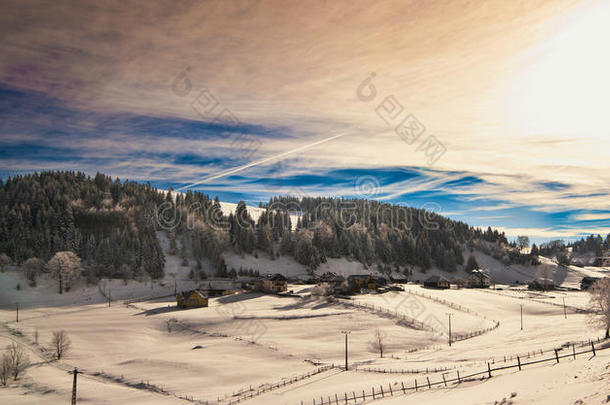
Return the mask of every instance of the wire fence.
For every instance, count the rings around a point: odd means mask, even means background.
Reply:
[[[357,394],[355,390],[348,393],[338,394],[315,397],[310,401],[306,401],[308,405],[336,405],[362,402],[379,399],[391,396],[405,395],[408,392],[414,392],[438,386],[444,387],[455,386],[463,382],[479,378],[491,378],[495,372],[516,368],[520,371],[526,366],[540,363],[549,362],[559,363],[561,359],[568,358],[576,359],[578,355],[592,353],[594,357],[598,351],[610,348],[610,346],[596,349],[594,341],[590,341],[590,348],[586,350],[576,351],[576,344],[571,345],[572,351],[565,354],[559,354],[559,349],[555,349],[553,357],[546,358],[530,361],[522,361],[521,356],[516,356],[516,363],[504,366],[492,367],[491,363],[487,362],[487,369],[477,372],[461,376],[459,370],[456,370],[454,376],[448,377],[446,372],[441,375],[442,380],[435,381],[431,381],[429,375],[418,380],[416,377],[412,383],[396,382],[393,384],[388,384],[386,389],[382,384],[376,391],[375,385],[370,389],[359,389]],[[306,402],[300,400],[300,405],[305,405]],[[602,339],[597,339],[598,344]]]

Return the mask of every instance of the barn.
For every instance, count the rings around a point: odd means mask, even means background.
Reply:
[[[236,293],[242,287],[235,280],[227,278],[215,278],[202,283],[199,289],[204,295],[209,297],[222,296]]]
[[[450,287],[450,283],[448,279],[442,276],[436,275],[430,277],[424,281],[424,287],[431,288],[445,289],[449,289]]]
[[[198,290],[180,291],[176,296],[177,306],[183,308],[191,308],[208,307],[208,298],[204,296],[202,292]]]

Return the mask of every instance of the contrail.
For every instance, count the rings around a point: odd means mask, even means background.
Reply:
[[[344,136],[347,133],[343,133],[308,144],[285,152],[240,166],[225,170],[205,177],[196,182],[190,184],[177,189],[174,191],[182,191],[218,178],[224,177],[241,171],[246,169],[266,163],[273,160],[277,160],[287,156],[316,146]]]

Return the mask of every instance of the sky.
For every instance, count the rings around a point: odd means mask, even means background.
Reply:
[[[170,2],[90,0],[79,1],[7,0],[0,4],[0,177],[45,170],[77,170],[150,183],[158,187],[201,191],[225,201],[256,204],[274,195],[326,195],[375,199],[423,208],[475,225],[502,228],[508,236],[525,235],[536,241],[610,232],[610,123],[606,109],[610,92],[610,55],[606,49],[610,31],[610,3],[606,1],[544,0],[363,1],[209,0]]]

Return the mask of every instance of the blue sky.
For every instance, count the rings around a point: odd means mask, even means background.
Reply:
[[[139,13],[99,1],[68,8],[57,2],[37,0],[38,6],[30,9],[13,0],[0,5],[3,40],[0,62],[0,173],[2,177],[42,170],[81,170],[93,175],[97,171],[124,179],[150,182],[157,187],[200,190],[226,201],[255,204],[277,194],[322,195],[369,198],[429,209],[476,226],[492,226],[504,229],[511,238],[522,233],[537,241],[610,232],[610,127],[605,109],[610,92],[610,58],[604,50],[610,6],[602,1],[535,0],[525,8],[499,0],[485,7],[461,0],[446,4],[381,1],[367,8],[356,2],[315,3],[248,2],[238,5],[229,2],[187,3],[174,8],[148,2]]]

